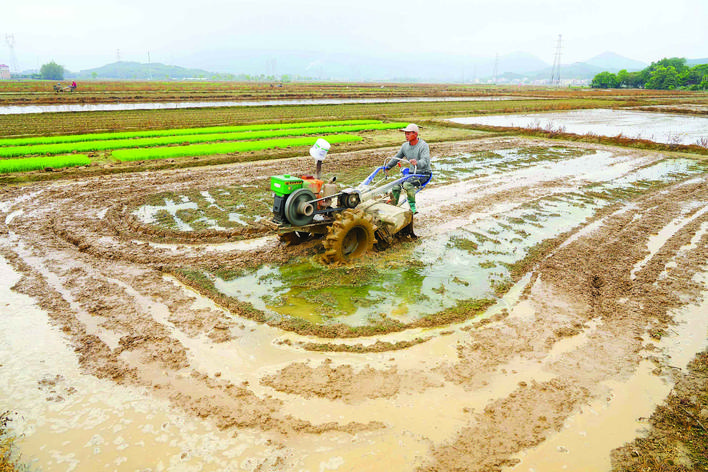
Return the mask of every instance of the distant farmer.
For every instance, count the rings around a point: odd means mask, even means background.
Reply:
[[[432,176],[429,147],[427,143],[418,136],[419,130],[417,124],[410,124],[405,128],[400,130],[405,133],[406,141],[398,152],[386,167],[386,171],[392,168],[398,163],[398,159],[407,159],[414,167],[416,165],[415,174],[423,174],[419,177],[414,177],[405,181],[402,185],[406,192],[410,209],[415,214],[417,213],[415,199],[415,194],[416,188],[420,187],[426,183]],[[400,199],[401,185],[397,184],[391,191],[393,204],[397,205]]]
[[[76,89],[77,87],[77,85],[75,81],[72,81],[71,87],[72,91]]]

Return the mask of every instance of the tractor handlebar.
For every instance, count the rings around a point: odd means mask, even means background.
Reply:
[[[387,175],[388,169],[386,169],[386,168],[389,163],[394,160],[398,161],[398,164],[400,168],[401,163],[413,167],[412,173],[415,174],[417,169],[417,165],[412,164],[408,159],[395,157],[387,157],[384,161],[382,168],[384,168],[384,171]]]

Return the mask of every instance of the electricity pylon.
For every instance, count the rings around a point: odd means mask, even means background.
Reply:
[[[9,49],[10,57],[10,65],[11,71],[17,74],[20,72],[18,62],[15,53],[15,39],[13,34],[7,34],[5,37],[5,41]]]
[[[554,61],[552,70],[551,85],[560,85],[560,75],[561,53],[561,42],[562,36],[559,34],[558,36],[554,58]]]

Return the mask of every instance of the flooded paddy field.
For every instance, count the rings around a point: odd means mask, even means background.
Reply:
[[[486,97],[423,97],[377,98],[340,98],[267,100],[211,101],[152,103],[97,103],[46,105],[16,105],[0,106],[0,115],[50,113],[143,110],[180,109],[197,108],[241,107],[297,105],[329,105],[379,103],[417,103],[422,102],[473,101],[520,100],[528,99],[523,97],[510,97],[488,96]]]
[[[637,109],[647,111],[655,111],[671,113],[682,113],[704,115],[708,114],[708,104],[696,103],[676,103],[672,104],[655,104],[651,106],[645,106],[637,107]]]
[[[626,138],[641,139],[670,144],[698,144],[705,147],[708,142],[708,117],[627,110],[593,109],[595,110],[575,110],[562,112],[466,117],[454,118],[449,121],[462,124],[475,124],[489,126],[514,127],[540,129],[579,134],[588,134],[612,137],[621,135]]]
[[[557,470],[610,470],[612,450],[635,438],[658,403],[662,402],[694,354],[707,348],[708,181],[705,161],[689,156],[547,140],[502,137],[431,145],[435,179],[418,197],[417,240],[401,240],[348,266],[326,268],[320,264],[321,243],[316,239],[285,246],[261,219],[270,217],[269,175],[311,173],[312,158],[70,180],[2,188],[0,195],[0,276],[3,280],[0,340],[0,396],[3,408],[15,411],[12,424],[24,459],[42,470]],[[352,184],[396,148],[330,154],[324,172]]]

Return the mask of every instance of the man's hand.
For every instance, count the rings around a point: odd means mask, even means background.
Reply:
[[[411,159],[410,162],[413,166],[417,166],[417,160],[415,159]]]

